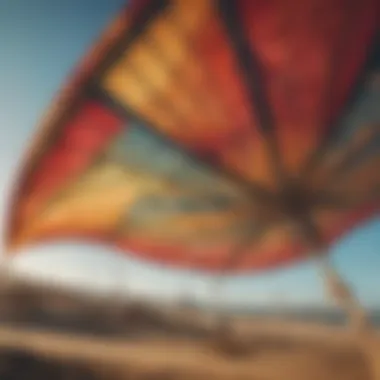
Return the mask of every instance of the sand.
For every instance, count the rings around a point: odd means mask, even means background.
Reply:
[[[248,326],[240,326],[245,339],[239,338],[239,350],[235,350],[234,355],[228,350],[223,350],[221,342],[203,341],[192,341],[188,339],[173,339],[159,337],[132,342],[121,340],[92,338],[88,337],[6,327],[0,328],[0,346],[3,350],[20,349],[49,361],[57,361],[67,367],[72,362],[84,364],[104,379],[206,379],[299,380],[380,380],[373,371],[380,360],[380,340],[373,334],[358,338],[348,331],[341,329],[309,324],[252,322],[252,328],[248,334]],[[66,380],[83,379],[87,378],[77,370],[77,378],[74,371]],[[1,379],[7,379],[2,374]]]
[[[317,324],[264,317],[248,318],[234,316],[229,325],[234,327],[235,342],[220,335],[212,340],[209,331],[215,331],[215,316],[193,310],[178,308],[148,308],[142,305],[106,303],[102,300],[91,300],[86,296],[69,294],[45,287],[36,288],[27,284],[3,288],[3,296],[0,300],[0,313],[3,322],[0,326],[0,380],[44,379],[65,380],[187,379],[206,380],[220,379],[233,380],[245,379],[263,380],[380,380],[380,336],[375,332],[358,336],[348,329]],[[39,325],[46,330],[25,327],[25,323],[36,323],[34,316],[37,310]],[[62,327],[61,323],[64,318],[71,330]],[[48,326],[62,331],[47,330]],[[14,325],[5,325],[5,320]],[[73,332],[63,334],[62,330]],[[109,329],[102,328],[109,325]]]

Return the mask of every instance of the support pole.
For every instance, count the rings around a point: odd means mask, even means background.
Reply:
[[[367,315],[364,309],[360,303],[357,297],[334,267],[328,255],[328,247],[321,237],[314,223],[309,218],[301,224],[303,236],[310,247],[312,256],[318,261],[321,271],[321,275],[324,280],[328,297],[334,300],[336,304],[348,313],[350,327],[356,332],[364,332],[369,326]]]
[[[365,310],[360,303],[358,299],[346,281],[344,281],[340,274],[337,272],[326,253],[321,257],[318,258],[322,276],[325,282],[327,295],[338,305],[347,312],[349,319],[349,323],[353,331],[362,332],[369,327],[369,324],[367,314]]]

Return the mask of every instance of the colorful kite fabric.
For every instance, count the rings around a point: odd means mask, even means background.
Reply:
[[[135,0],[121,14],[97,44],[49,112],[24,164],[12,208],[8,243],[10,249],[55,239],[90,239],[116,246],[127,253],[165,264],[207,270],[245,271],[275,268],[307,257],[307,243],[300,238],[297,226],[305,215],[312,219],[325,243],[331,243],[354,226],[379,211],[380,159],[380,75],[379,40],[380,2],[376,0],[351,1],[341,0],[166,0]],[[238,250],[240,258],[231,263],[231,255]]]

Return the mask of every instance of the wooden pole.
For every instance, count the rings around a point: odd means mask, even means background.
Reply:
[[[357,297],[348,284],[337,271],[334,267],[328,255],[328,247],[321,237],[313,222],[309,218],[303,222],[301,227],[305,241],[307,242],[310,247],[312,256],[317,260],[321,271],[321,275],[324,280],[328,297],[334,300],[337,305],[347,312],[349,318],[349,322],[354,332],[364,332],[369,326],[367,315],[365,310],[360,303]]]
[[[348,313],[349,318],[349,322],[354,331],[359,331],[363,332],[369,325],[366,311],[365,310],[360,303],[357,297],[348,284],[337,271],[329,258],[326,254],[324,256],[319,258],[319,263],[326,287],[327,295],[332,299],[342,308]]]

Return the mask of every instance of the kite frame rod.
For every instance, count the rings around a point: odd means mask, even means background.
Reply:
[[[239,19],[237,4],[229,0],[219,0],[219,10],[220,16],[226,28],[231,47],[234,52],[240,71],[242,82],[246,84],[246,88],[252,114],[256,116],[259,128],[264,140],[270,156],[271,162],[275,177],[280,187],[286,180],[286,175],[277,137],[275,132],[275,122],[273,113],[268,100],[268,95],[263,82],[262,66],[255,52],[249,42]]]
[[[359,100],[368,81],[368,72],[372,71],[376,71],[380,69],[378,61],[379,61],[380,49],[380,32],[378,31],[373,34],[372,39],[368,47],[368,52],[365,60],[354,84],[353,84],[351,93],[349,97],[346,101],[340,114],[332,121],[327,129],[329,132],[324,135],[317,149],[312,153],[302,169],[299,177],[304,180],[308,180],[313,175],[323,159],[330,149],[335,145],[345,128],[344,118],[349,113],[353,106]],[[352,26],[349,27],[353,30]],[[346,38],[347,41],[351,40]]]

